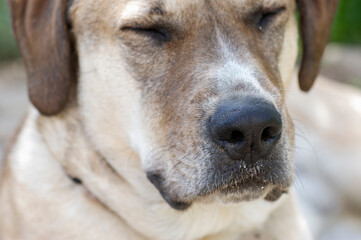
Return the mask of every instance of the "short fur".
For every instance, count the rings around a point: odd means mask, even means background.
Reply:
[[[294,179],[293,149],[294,145],[294,128],[285,105],[285,86],[292,74],[297,53],[297,30],[294,15],[297,3],[292,0],[225,0],[151,0],[98,0],[53,1],[49,0],[11,0],[10,5],[15,33],[27,68],[30,99],[36,108],[30,109],[21,131],[8,155],[1,184],[0,201],[0,239],[259,239],[310,239],[309,233],[292,193],[286,194]],[[283,128],[279,142],[267,159],[260,159],[253,163],[231,160],[207,135],[206,124],[219,103],[228,99],[258,97],[273,104],[282,116]],[[315,28],[310,31],[303,30],[305,52],[300,78],[301,89],[308,90],[317,74],[320,59],[329,33],[325,28],[329,28],[337,1],[299,0],[302,29],[308,28],[311,22]],[[255,179],[263,179],[264,186],[257,188],[252,184]],[[323,21],[313,22],[320,13]],[[240,189],[238,183],[249,183]],[[306,48],[316,42],[316,48]]]

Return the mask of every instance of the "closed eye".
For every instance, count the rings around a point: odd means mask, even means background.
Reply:
[[[286,7],[281,7],[271,10],[264,10],[261,12],[257,14],[257,21],[258,27],[261,31],[262,30],[274,20],[274,18],[286,10]]]
[[[133,32],[137,34],[143,35],[151,38],[160,42],[166,42],[170,41],[170,36],[169,31],[163,28],[159,27],[122,27],[121,30],[124,31],[128,31]]]

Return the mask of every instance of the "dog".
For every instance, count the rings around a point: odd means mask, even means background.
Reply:
[[[309,232],[290,187],[294,178],[293,150],[294,146],[294,128],[285,103],[285,87],[292,75],[297,55],[297,23],[294,14],[298,6],[303,44],[303,57],[299,78],[300,88],[306,92],[310,89],[318,72],[321,57],[329,35],[331,23],[337,4],[337,0],[221,0],[104,0],[100,1],[86,0],[53,1],[49,0],[9,0],[14,31],[27,70],[29,98],[33,104],[7,154],[1,180],[0,211],[0,235],[2,240],[17,239],[247,239],[311,239]]]

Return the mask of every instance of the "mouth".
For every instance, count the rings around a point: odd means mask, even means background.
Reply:
[[[228,165],[223,168],[219,165],[218,171],[214,172],[215,174],[211,180],[213,187],[210,188],[208,183],[208,189],[211,191],[205,192],[199,199],[202,201],[204,199],[212,201],[216,200],[225,203],[237,203],[259,199],[263,199],[272,202],[278,200],[283,194],[287,193],[289,188],[293,181],[288,175],[282,164],[277,164],[277,161],[273,161],[262,159],[259,160],[252,163],[244,161],[233,162],[232,166]]]
[[[268,201],[272,202],[276,201],[284,194],[288,193],[288,187],[283,187],[277,186],[273,184],[268,180],[258,175],[254,174],[250,174],[249,176],[238,179],[233,180],[221,186],[218,190],[222,198],[226,199],[226,202],[250,201],[255,199],[262,198]]]
[[[209,173],[209,176],[213,176],[208,179],[207,187],[199,191],[197,195],[190,198],[186,198],[172,197],[175,196],[164,189],[163,184],[165,180],[158,174],[147,173],[148,178],[158,189],[166,202],[173,208],[177,210],[185,210],[191,206],[193,202],[201,202],[205,203],[209,202],[218,201],[224,203],[238,203],[262,198],[268,201],[277,201],[283,194],[288,192],[289,185],[286,181],[282,181],[282,175],[278,172],[269,170],[271,169],[275,170],[275,166],[263,161],[257,161],[256,163],[250,164],[240,161],[232,167],[228,166],[215,172]]]
[[[244,176],[240,178],[233,179],[227,183],[226,183],[219,188],[219,192],[226,194],[231,193],[233,194],[238,193],[242,194],[241,193],[247,190],[256,190],[260,191],[261,190],[265,190],[269,183],[270,182],[265,179],[264,179],[258,175],[253,173],[247,176]]]
[[[279,184],[277,179],[272,172],[265,170],[264,164],[260,163],[256,164],[253,166],[247,166],[244,162],[240,164],[240,168],[237,172],[233,178],[231,174],[231,176],[228,180],[223,182],[215,188],[220,194],[225,196],[229,195],[234,196],[239,196],[235,199],[247,200],[245,201],[263,197],[266,201],[275,201],[279,199],[283,194],[288,192],[288,186],[284,186],[283,184]]]

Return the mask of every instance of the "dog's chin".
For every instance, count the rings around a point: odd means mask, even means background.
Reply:
[[[211,203],[232,204],[243,202],[246,202],[262,198],[268,201],[276,201],[285,193],[287,193],[287,188],[274,185],[261,178],[253,177],[241,180],[237,179],[231,181],[225,184],[220,185],[216,184],[212,187],[213,190],[201,193],[199,195],[183,200],[178,197],[174,197],[163,189],[163,180],[159,174],[147,174],[149,179],[159,191],[164,199],[172,209],[183,211],[187,209],[194,203],[202,203],[207,204]]]
[[[271,202],[276,201],[284,194],[288,192],[288,187],[283,187],[274,185],[264,180],[259,179],[255,178],[242,181],[238,180],[233,181],[218,188],[210,194],[202,197],[198,200],[204,203],[208,203],[219,202],[223,204],[232,204],[251,201],[259,199],[264,199]]]
[[[212,204],[210,203],[231,204],[235,204],[243,202],[247,202],[259,199],[264,199],[271,202],[277,201],[282,195],[288,192],[288,189],[281,188],[274,186],[268,186],[259,188],[251,187],[253,188],[248,187],[245,189],[219,190],[215,191],[210,194],[202,196],[196,197],[193,201],[187,200],[188,201],[176,200],[172,199],[169,195],[161,192],[164,199],[169,205],[171,207],[176,210],[182,211],[188,209],[193,203]]]
[[[213,198],[212,202],[216,201],[221,203],[224,204],[234,204],[242,202],[247,202],[259,199],[264,199],[267,201],[273,202],[278,200],[282,195],[288,192],[288,190],[274,186],[265,186],[267,187],[255,188],[256,187],[251,188],[247,188],[242,190],[230,191],[225,192],[219,191],[213,193]]]

